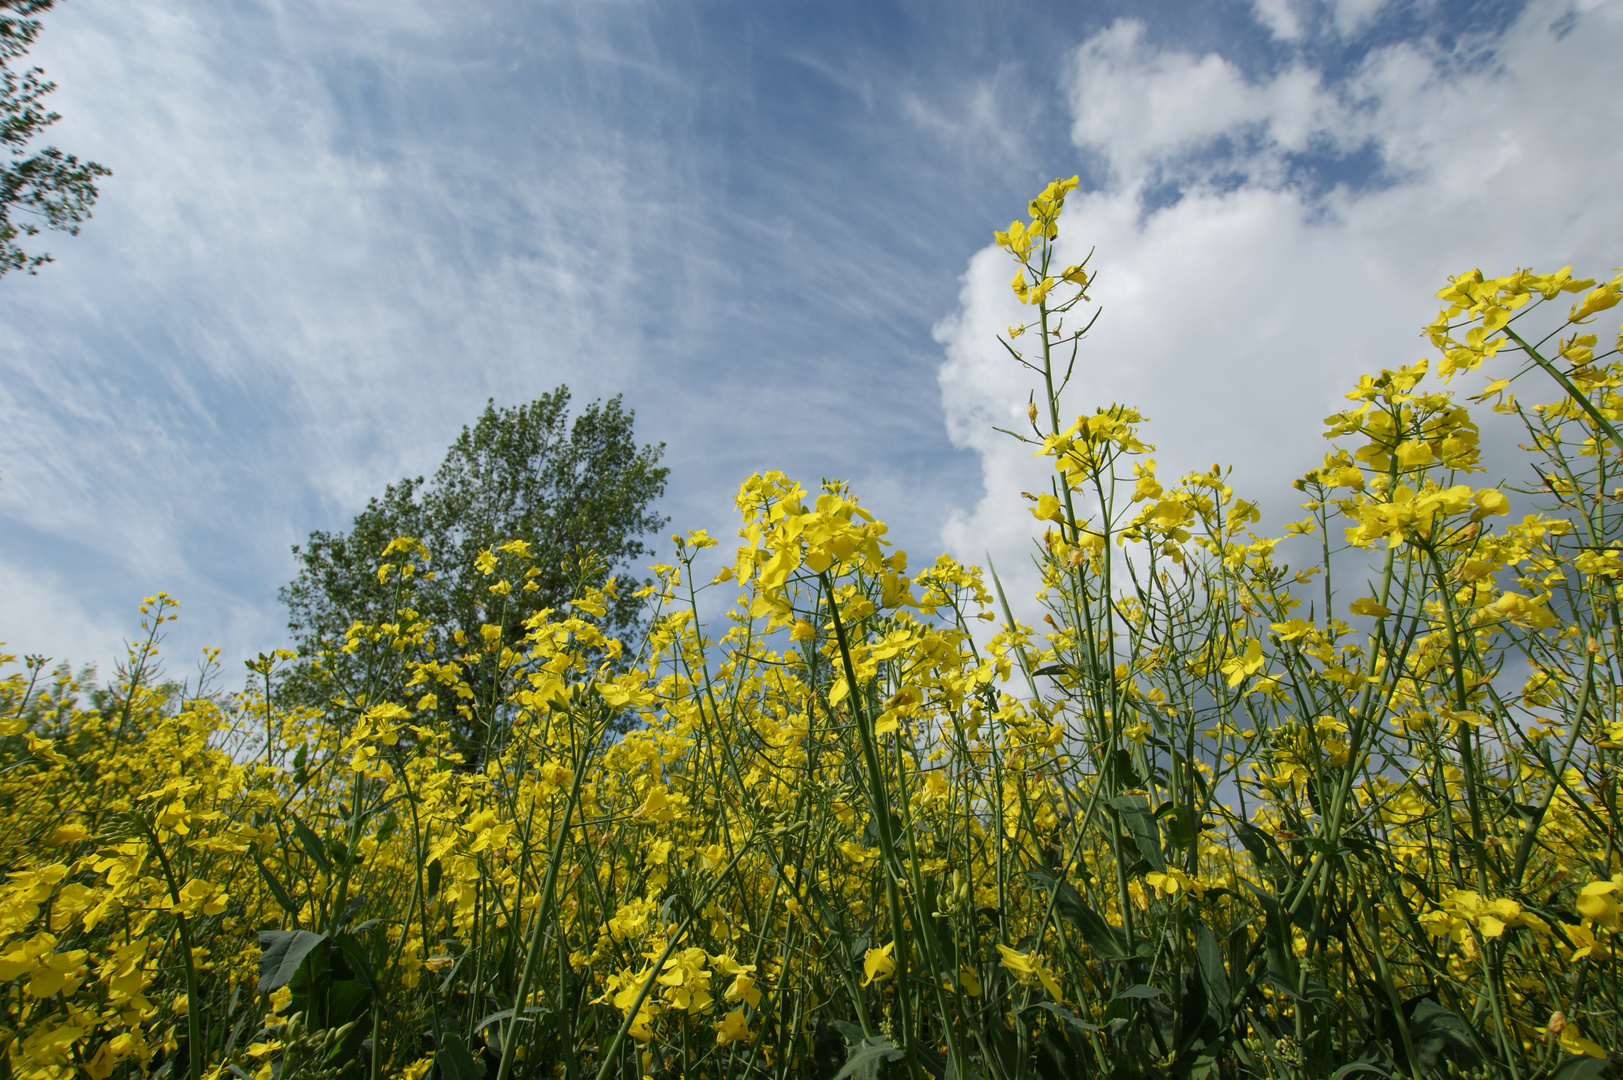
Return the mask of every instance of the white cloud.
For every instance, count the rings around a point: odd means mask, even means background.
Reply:
[[[1378,20],[1391,0],[1324,0],[1329,26],[1333,27],[1336,34],[1346,39],[1354,38]],[[1301,9],[1304,5],[1295,0],[1253,0],[1253,14],[1257,21],[1268,29],[1272,35],[1282,41],[1295,42],[1306,36],[1308,28],[1304,23]],[[1416,0],[1421,6],[1430,6],[1432,0]]]
[[[1373,53],[1347,86],[1331,93],[1310,70],[1292,67],[1274,79],[1250,84],[1225,60],[1155,51],[1131,24],[1118,24],[1082,45],[1072,87],[1077,145],[1107,156],[1114,180],[1106,189],[1072,196],[1062,224],[1062,259],[1075,262],[1093,246],[1099,283],[1090,291],[1105,311],[1084,349],[1068,404],[1073,414],[1115,401],[1138,405],[1152,420],[1145,431],[1165,475],[1219,463],[1235,464],[1236,487],[1282,520],[1295,510],[1289,483],[1323,454],[1320,418],[1342,406],[1341,392],[1362,372],[1414,361],[1427,351],[1417,332],[1437,311],[1432,295],[1448,275],[1475,265],[1498,272],[1527,265],[1605,272],[1622,261],[1623,209],[1614,194],[1623,148],[1611,134],[1623,125],[1623,75],[1612,60],[1623,47],[1623,4],[1597,6],[1562,37],[1547,29],[1567,5],[1538,2],[1497,42],[1492,63],[1464,66],[1425,47],[1404,44]],[[1031,382],[1003,353],[994,336],[1021,315],[1006,282],[1013,268],[990,247],[973,258],[965,275],[960,310],[937,329],[948,354],[939,378],[951,437],[980,454],[987,494],[947,527],[943,540],[966,559],[989,549],[1002,567],[1027,567],[1034,525],[1017,492],[1047,486],[1041,466],[1009,439],[989,430],[1021,414]],[[1395,181],[1378,190],[1337,188],[1315,199],[1281,173],[1282,148],[1305,147],[1320,129],[1347,146],[1373,139]],[[1145,212],[1142,199],[1161,162],[1242,126],[1263,133],[1240,159],[1221,163],[1244,176],[1238,185],[1217,183],[1195,163],[1186,167],[1181,201]],[[1034,579],[1025,571],[1016,592],[1029,596]]]
[[[1379,17],[1382,9],[1386,7],[1388,0],[1333,0],[1333,19],[1337,32],[1344,37],[1353,37]]]
[[[112,675],[114,665],[125,656],[124,641],[115,630],[117,625],[87,614],[85,590],[73,588],[54,574],[42,573],[36,568],[24,568],[0,559],[0,592],[9,611],[29,613],[26,625],[0,625],[0,652],[18,656],[29,654],[47,657],[53,666],[67,661],[76,669],[87,663],[95,664],[103,677]]]
[[[1274,36],[1286,40],[1295,40],[1302,35],[1301,22],[1291,0],[1253,0],[1253,10],[1258,22],[1269,29]]]
[[[1199,57],[1158,50],[1144,40],[1144,27],[1136,21],[1121,20],[1083,44],[1077,52],[1070,94],[1074,117],[1072,137],[1078,147],[1109,160],[1114,190],[1131,193],[1161,167],[1181,171],[1200,167],[1200,156],[1222,138],[1247,147],[1241,158],[1224,162],[1241,168],[1255,182],[1278,177],[1284,153],[1307,151],[1314,139],[1327,146],[1354,143],[1361,135],[1357,114],[1322,88],[1317,71],[1296,64],[1263,83],[1250,82],[1236,66],[1215,53]]]

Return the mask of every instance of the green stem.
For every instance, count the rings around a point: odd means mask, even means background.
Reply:
[[[518,1026],[538,968],[542,946],[564,848],[570,829],[573,811],[578,803],[586,772],[587,760],[575,761],[575,773],[541,887],[536,913],[521,975],[510,1016],[502,1036],[501,1056],[495,1080],[506,1080],[512,1068],[517,1040]],[[587,740],[588,749],[594,740]]]
[[[1512,890],[1519,888],[1541,824],[1559,788],[1558,784],[1551,782],[1542,797],[1537,811],[1526,824],[1516,854],[1511,877]],[[1581,731],[1593,682],[1595,658],[1591,653],[1587,659],[1584,681],[1581,688],[1576,709],[1559,764],[1552,771],[1552,775],[1559,776],[1564,773]]]
[[[201,1080],[204,1054],[201,1011],[196,970],[192,952],[192,944],[188,919],[179,911],[180,899],[180,888],[172,867],[152,825],[142,815],[131,815],[146,834],[152,850],[158,859],[168,885],[172,901],[177,908],[176,915],[183,958],[187,996],[188,1074],[191,1080]]]
[[[848,689],[847,696],[860,741],[871,791],[870,800],[878,827],[878,836],[885,873],[886,895],[892,923],[893,959],[896,965],[897,1000],[902,1032],[902,1049],[906,1052],[908,1065],[917,1080],[923,1080],[914,1045],[911,1006],[907,990],[908,954],[910,947],[899,890],[902,865],[897,854],[885,774],[879,755],[872,721],[860,702],[860,690],[851,656],[847,633],[840,615],[837,597],[831,580],[826,571],[819,575],[831,613]]]

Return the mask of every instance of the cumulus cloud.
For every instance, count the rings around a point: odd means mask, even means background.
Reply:
[[[1375,49],[1351,74],[1335,83],[1300,59],[1257,79],[1217,54],[1198,56],[1154,48],[1136,23],[1121,21],[1081,44],[1070,83],[1075,141],[1086,160],[1103,160],[1110,181],[1070,199],[1062,225],[1061,260],[1077,261],[1094,247],[1095,297],[1105,312],[1084,347],[1068,406],[1073,415],[1117,400],[1142,408],[1163,475],[1232,463],[1239,492],[1258,498],[1276,522],[1296,515],[1289,480],[1316,464],[1325,449],[1319,419],[1342,406],[1341,392],[1362,372],[1413,362],[1427,352],[1417,332],[1437,311],[1432,295],[1448,275],[1476,265],[1495,273],[1526,265],[1603,273],[1618,263],[1623,211],[1613,191],[1623,149],[1611,135],[1623,120],[1623,77],[1612,59],[1623,46],[1623,4],[1605,3],[1553,27],[1570,10],[1565,3],[1534,3],[1497,39],[1460,41],[1452,50],[1424,40]],[[965,558],[989,550],[1029,596],[1032,522],[1017,493],[1046,487],[1042,465],[991,426],[1017,426],[1031,385],[994,339],[1022,314],[1009,289],[1006,255],[989,247],[969,262],[957,311],[936,329],[947,355],[939,376],[950,436],[980,455],[986,494],[946,526],[944,541]],[[1346,154],[1360,146],[1376,167],[1353,177]],[[1282,20],[1283,5],[1261,5]]]

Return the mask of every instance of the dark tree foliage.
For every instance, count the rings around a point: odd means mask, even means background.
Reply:
[[[490,402],[474,426],[464,428],[431,479],[402,479],[368,502],[347,532],[314,531],[307,544],[293,547],[300,571],[280,593],[299,652],[310,657],[334,649],[354,622],[394,621],[397,584],[380,585],[376,570],[385,547],[398,536],[416,537],[430,550],[433,577],[416,583],[412,608],[431,622],[435,656],[451,658],[466,650],[457,641],[478,642],[482,625],[500,624],[507,645],[523,637],[525,621],[540,610],[561,608],[585,585],[600,587],[615,573],[626,583],[600,623],[635,652],[642,608],[627,577],[650,550],[641,539],[667,524],[651,507],[663,492],[668,470],[658,464],[664,445],[636,445],[633,414],[618,397],[591,404],[569,423],[570,391],[563,386],[527,405],[500,409]],[[480,553],[509,540],[526,540],[534,557],[536,591],[495,598],[474,563]],[[345,671],[339,654],[340,679],[351,686],[310,686],[293,679],[286,688],[314,705],[338,695],[354,697],[362,673]],[[486,734],[452,718],[473,760]]]
[[[36,237],[43,227],[76,235],[98,195],[95,179],[112,175],[109,169],[93,161],[83,161],[54,147],[31,149],[32,140],[61,116],[44,108],[43,98],[56,88],[36,66],[18,74],[11,69],[12,62],[25,54],[39,34],[41,24],[33,16],[50,9],[56,0],[0,0],[0,140],[10,155],[0,166],[0,275],[20,269],[32,274],[53,257],[44,252],[30,254],[19,245],[18,237]]]

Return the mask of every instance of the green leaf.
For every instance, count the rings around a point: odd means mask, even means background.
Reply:
[[[1333,1074],[1329,1080],[1344,1080],[1348,1078],[1364,1074],[1386,1078],[1390,1078],[1393,1074],[1385,1068],[1366,1062],[1354,1062],[1341,1067]]]
[[[483,1080],[482,1071],[478,1069],[470,1050],[459,1035],[449,1034],[443,1037],[443,1044],[436,1054],[435,1061],[441,1076],[446,1080]]]
[[[1196,957],[1200,977],[1206,992],[1207,1013],[1220,1029],[1228,1026],[1231,992],[1220,945],[1211,930],[1203,923],[1196,926]]]
[[[1222,1076],[1221,1063],[1217,1054],[1210,1050],[1203,1050],[1195,1059],[1191,1066],[1190,1074],[1190,1080],[1217,1080]]]
[[[1090,949],[1103,960],[1123,960],[1131,955],[1123,932],[1112,926],[1088,905],[1074,885],[1063,877],[1057,877],[1042,871],[1030,871],[1027,875],[1055,893],[1055,906],[1062,916],[1077,929]]]
[[[330,877],[332,873],[332,867],[329,861],[325,845],[319,836],[296,815],[293,817],[295,834],[305,852],[321,871]]]
[[[285,888],[259,857],[255,855],[254,860],[273,896],[281,907],[293,916],[296,924],[299,914],[299,907]]]
[[[1036,1080],[1070,1080],[1081,1071],[1076,1066],[1074,1049],[1070,1044],[1070,1039],[1060,1025],[1044,1025],[1035,1042],[1035,1053],[1030,1060],[1034,1066]]]
[[[876,1035],[865,1039],[853,1048],[844,1065],[832,1080],[880,1080],[883,1065],[887,1062],[899,1061],[905,1057],[905,1052],[896,1046],[888,1039]]]
[[[838,1031],[853,1046],[860,1045],[867,1036],[859,1025],[843,1020],[833,1020],[829,1024]]]
[[[338,917],[332,925],[332,929],[340,929],[348,925],[355,916],[359,914],[366,902],[367,895],[363,893],[352,898],[344,911]]]
[[[1156,999],[1163,995],[1159,988],[1146,984],[1139,984],[1127,988],[1113,996],[1112,1000]]]
[[[477,1021],[472,1030],[476,1033],[480,1032],[490,1025],[498,1021],[507,1019],[513,1015],[513,1010],[509,1008],[488,1015]]]
[[[946,1056],[932,1048],[924,1045],[916,1045],[914,1052],[919,1062],[929,1074],[938,1077],[944,1077],[948,1070],[948,1060]]]
[[[275,990],[287,984],[294,976],[310,952],[325,943],[327,939],[310,931],[294,930],[290,931],[262,931],[258,934],[261,950],[258,990],[263,993]]]
[[[1132,756],[1127,750],[1121,749],[1116,751],[1111,760],[1111,765],[1114,771],[1114,778],[1118,787],[1127,788],[1142,788],[1144,784],[1133,763]]]
[[[1236,836],[1251,855],[1259,868],[1266,869],[1274,862],[1276,855],[1270,841],[1252,825],[1243,821],[1234,821],[1233,828]]]
[[[1194,843],[1200,828],[1200,822],[1193,808],[1185,805],[1176,805],[1169,802],[1158,808],[1154,816],[1158,820],[1164,820],[1171,843],[1180,849],[1189,847]]]
[[[1429,998],[1422,998],[1416,1004],[1408,1023],[1412,1042],[1422,1071],[1434,1070],[1446,1058],[1462,1068],[1473,1068],[1482,1061],[1470,1030],[1464,1021],[1454,1013]]]
[[[359,978],[333,980],[328,987],[326,997],[327,1021],[329,1026],[337,1027],[358,1019],[365,1014],[373,996],[368,984]],[[363,1033],[357,1030],[352,1033],[357,1044]]]
[[[1028,1012],[1034,1009],[1041,1009],[1049,1012],[1060,1018],[1066,1027],[1084,1035],[1101,1031],[1100,1027],[1082,1020],[1071,1011],[1053,1002],[1041,1002],[1027,1008]]]
[[[1582,1055],[1567,1057],[1551,1075],[1550,1080],[1605,1080],[1618,1074],[1610,1061]]]
[[[1265,952],[1269,974],[1276,985],[1289,988],[1294,981],[1294,959],[1288,948],[1291,936],[1283,911],[1275,898],[1247,881],[1245,885],[1257,898],[1264,911],[1264,930]]]
[[[1144,796],[1119,796],[1109,800],[1109,805],[1118,812],[1141,856],[1158,872],[1164,872],[1166,867],[1161,847],[1159,832],[1152,814],[1148,801]]]
[[[1334,1005],[1336,1001],[1335,995],[1321,984],[1311,978],[1307,980],[1303,993],[1299,993],[1294,986],[1270,973],[1263,981],[1293,1000],[1307,1004],[1317,1002]]]
[[[343,933],[335,936],[332,941],[343,953],[344,959],[354,975],[370,990],[376,990],[376,984],[372,970],[372,961],[365,947],[353,934]]]

